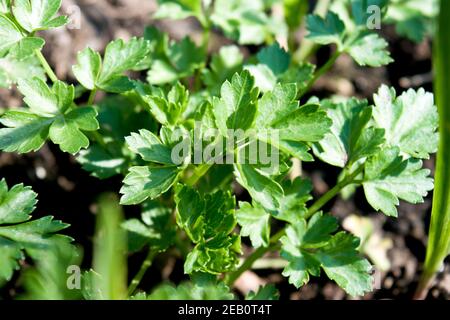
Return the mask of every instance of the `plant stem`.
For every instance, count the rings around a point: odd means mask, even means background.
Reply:
[[[235,281],[247,270],[251,268],[254,262],[260,258],[267,252],[274,250],[278,246],[278,242],[280,238],[284,235],[285,231],[284,228],[277,233],[271,237],[269,246],[265,247],[262,246],[256,249],[252,254],[247,257],[238,269],[228,275],[226,282],[228,286],[232,286]]]
[[[52,69],[43,55],[40,50],[36,49],[35,52],[35,53],[37,57],[51,81],[54,82],[58,81],[58,79]]]
[[[232,286],[235,281],[240,277],[242,273],[251,268],[254,262],[260,258],[266,253],[274,249],[278,246],[278,242],[285,233],[285,228],[283,228],[270,238],[270,245],[266,247],[259,247],[251,254],[247,258],[237,270],[229,274],[227,278],[226,282],[228,286]],[[364,165],[361,165],[351,174],[342,180],[333,188],[326,193],[313,204],[309,209],[305,215],[303,219],[308,219],[315,213],[319,210],[330,200],[335,196],[345,187],[350,184],[354,183],[354,179],[363,171]]]
[[[185,181],[186,185],[191,186],[195,185],[198,181],[199,179],[203,177],[212,166],[211,164],[201,164],[195,168],[193,174]]]
[[[441,0],[436,34],[434,38],[436,43],[433,46],[433,68],[435,76],[434,83],[434,88],[439,118],[439,145],[436,159],[435,182],[433,197],[430,223],[429,228],[425,262],[423,268],[422,274],[415,294],[414,299],[425,299],[435,275],[443,265],[444,260],[450,251],[450,164],[450,92],[448,89],[448,84],[450,80],[450,62],[448,58],[450,51],[450,42],[448,36],[448,30],[450,26],[450,2],[446,0]]]
[[[322,208],[325,204],[333,198],[346,186],[355,182],[355,178],[363,171],[364,165],[361,165],[351,174],[339,182],[331,189],[315,202],[313,204],[308,210],[304,217],[305,219],[309,218]]]
[[[325,64],[320,67],[315,73],[312,79],[309,80],[305,89],[299,98],[305,93],[309,91],[317,80],[332,67],[335,62],[342,52],[337,50],[332,55]]]
[[[152,264],[153,260],[157,254],[158,253],[156,250],[152,250],[152,248],[150,248],[147,255],[140,268],[138,272],[131,282],[128,291],[128,296],[131,296],[135,291],[142,279],[148,269]]]
[[[95,89],[91,90],[87,103],[87,105],[92,105],[94,104],[97,91],[97,88],[93,88]]]

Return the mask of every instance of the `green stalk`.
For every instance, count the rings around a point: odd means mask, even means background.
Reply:
[[[235,281],[241,276],[243,272],[250,269],[255,261],[262,257],[264,254],[277,248],[279,244],[278,242],[285,233],[285,228],[281,229],[281,230],[271,237],[269,246],[265,247],[259,247],[251,254],[247,258],[238,268],[237,270],[231,273],[227,277],[226,282],[228,286],[232,286]],[[307,219],[311,217],[315,213],[321,209],[324,205],[339,193],[342,189],[350,184],[354,183],[356,177],[363,171],[364,165],[361,165],[351,174],[342,180],[333,188],[326,193],[313,204],[306,213],[304,218]]]
[[[94,104],[97,91],[97,88],[93,88],[95,89],[91,90],[87,103],[87,105],[91,106],[92,105]]]
[[[143,277],[150,266],[151,266],[154,259],[157,254],[157,250],[153,250],[150,247],[148,253],[139,270],[135,277],[132,280],[129,287],[128,292],[128,296],[134,295],[133,294],[140,283]]]
[[[36,56],[40,62],[49,78],[50,78],[52,82],[55,82],[59,80],[43,55],[40,50],[36,49],[35,52]]]
[[[449,88],[450,78],[450,40],[448,34],[450,27],[450,1],[446,0],[440,0],[440,12],[438,20],[438,25],[433,54],[433,63],[435,78],[434,84],[435,88],[436,100],[439,113],[439,122],[440,138],[435,175],[435,188],[433,196],[433,201],[426,257],[423,272],[421,276],[417,290],[414,297],[416,299],[424,299],[436,273],[442,265],[444,259],[449,254],[450,246],[450,92]]]
[[[96,292],[102,292],[103,298],[109,300],[117,300],[126,299],[127,295],[127,262],[126,258],[127,246],[127,240],[125,231],[121,226],[124,216],[118,197],[115,194],[109,193],[100,195],[98,203],[99,210],[97,217],[93,259],[93,268],[100,276],[94,281],[94,287]]]
[[[195,185],[208,171],[212,166],[211,164],[201,164],[195,168],[193,174],[185,181],[186,185],[191,186]]]
[[[333,66],[335,62],[342,53],[341,51],[335,51],[325,64],[320,67],[315,73],[312,79],[309,80],[306,87],[303,91],[305,93],[309,91],[317,80]],[[301,96],[298,98],[301,98],[302,94]]]

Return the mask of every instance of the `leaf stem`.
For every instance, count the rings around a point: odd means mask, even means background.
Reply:
[[[251,268],[254,262],[260,258],[266,253],[273,250],[278,246],[278,242],[285,233],[285,227],[271,237],[269,246],[265,247],[259,247],[251,254],[247,258],[241,265],[237,270],[229,274],[226,280],[227,286],[232,286],[235,281],[240,277],[242,273]],[[345,187],[350,184],[354,183],[355,178],[363,171],[364,165],[360,165],[354,172],[342,180],[333,188],[326,193],[320,198],[311,206],[303,218],[307,219],[311,217],[311,216],[319,210],[330,200],[335,196]]]
[[[97,91],[97,88],[93,88],[95,89],[91,90],[87,103],[87,105],[92,105],[94,104]]]
[[[355,178],[363,171],[364,165],[360,165],[354,172],[339,182],[331,189],[327,192],[315,202],[313,204],[308,210],[304,217],[306,219],[310,218],[315,213],[321,209],[325,204],[333,198],[346,186],[355,182]]]
[[[57,77],[50,66],[40,50],[36,48],[35,52],[36,56],[40,62],[51,81],[54,82],[58,81],[58,79]]]
[[[338,50],[332,54],[332,55],[325,64],[320,67],[315,73],[312,79],[309,80],[305,89],[299,98],[305,93],[309,91],[317,80],[332,67],[335,62],[341,54],[342,52]]]
[[[202,164],[196,167],[194,170],[193,174],[185,181],[186,185],[191,186],[195,185],[208,171],[212,166],[213,165],[209,164],[205,163],[207,164]]]
[[[128,296],[131,296],[135,291],[149,267],[151,266],[154,259],[157,254],[157,250],[152,250],[152,248],[149,248],[149,251],[138,272],[132,280],[129,287],[128,292]]]
[[[250,255],[244,261],[239,267],[238,269],[228,275],[226,279],[227,286],[232,286],[235,281],[247,270],[251,268],[254,262],[260,258],[266,253],[275,249],[279,245],[278,242],[280,238],[285,234],[285,230],[284,228],[271,237],[269,246],[265,247],[262,246],[258,248]]]

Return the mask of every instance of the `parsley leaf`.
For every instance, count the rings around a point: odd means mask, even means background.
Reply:
[[[195,271],[216,274],[229,271],[235,268],[238,261],[236,254],[240,252],[240,237],[231,233],[236,226],[235,211],[235,198],[228,192],[218,191],[212,194],[207,194],[201,198],[199,193],[193,189],[185,186],[177,186],[176,190],[175,199],[177,206],[177,224],[186,232],[189,237],[196,245],[187,257],[184,265],[185,273],[191,273]]]
[[[122,225],[123,228],[128,231],[128,239],[130,252],[140,250],[143,246],[148,244],[153,250],[162,251],[166,250],[175,241],[176,231],[171,219],[171,209],[163,206],[155,201],[145,201],[142,207],[141,220],[135,218],[125,221]]]
[[[33,54],[34,51],[42,48],[45,42],[43,39],[35,37],[26,37],[15,23],[5,14],[0,13],[0,57],[2,57],[9,53],[13,56],[18,59],[23,59]]]
[[[220,49],[218,53],[212,56],[210,65],[208,69],[202,70],[203,81],[206,85],[208,87],[208,91],[213,95],[218,95],[220,92],[220,87],[226,80],[230,80],[232,76],[242,68],[244,58],[242,54],[237,46],[225,46]]]
[[[202,13],[202,0],[158,0],[158,9],[154,16],[155,19],[170,19],[179,20],[187,18],[191,16],[195,16],[200,18]]]
[[[239,202],[239,210],[237,210],[236,215],[237,221],[241,227],[241,236],[249,236],[252,243],[252,246],[256,248],[262,246],[266,247],[269,245],[270,231],[269,218],[270,220],[270,214],[266,212],[263,208],[257,206],[253,207],[249,203],[245,202]]]
[[[257,109],[256,103],[258,98],[259,93],[258,89],[254,87],[254,79],[248,71],[244,70],[241,74],[235,74],[232,78],[231,82],[225,81],[221,89],[221,98],[214,97],[213,102],[213,110],[215,117],[217,126],[224,137],[227,137],[227,129],[241,129],[245,130],[250,128],[254,122]]]
[[[122,74],[126,71],[132,69],[137,65],[150,53],[151,45],[149,41],[142,38],[134,37],[126,43],[121,39],[116,40],[108,44],[105,51],[104,57],[102,62],[100,54],[88,48],[78,53],[77,59],[78,63],[72,67],[73,72],[78,81],[86,88],[90,90],[98,88],[108,92],[121,93],[133,89],[135,84],[127,77]]]
[[[307,25],[307,29],[309,32],[307,38],[315,42],[323,45],[335,43],[340,49],[343,45],[343,33],[345,29],[345,25],[344,24],[337,14],[331,11],[328,11],[326,16],[327,17],[323,18],[318,15],[308,15],[306,21]]]
[[[360,257],[357,249],[359,245],[359,239],[345,232],[339,232],[333,235],[338,227],[336,219],[328,215],[322,215],[322,213],[317,213],[310,219],[308,223],[304,220],[300,220],[297,224],[289,226],[286,230],[286,235],[281,238],[282,248],[281,255],[289,262],[283,272],[284,276],[289,277],[289,282],[298,288],[308,282],[310,275],[316,276],[320,276],[320,269],[323,269],[329,278],[333,280],[349,294],[353,296],[362,295],[366,292],[372,290],[372,277],[370,274],[371,266],[367,260]]]
[[[0,118],[0,122],[8,128],[0,129],[0,149],[9,152],[15,152],[24,153],[40,149],[48,137],[64,151],[74,154],[89,146],[89,141],[82,131],[94,131],[98,129],[99,125],[96,119],[97,111],[91,107],[73,108],[74,88],[58,81],[50,89],[45,82],[37,77],[30,80],[19,80],[18,90],[25,96],[24,100],[28,105],[30,109],[17,111],[13,110],[8,111]]]
[[[284,73],[288,68],[291,62],[291,58],[289,54],[282,48],[280,46],[277,41],[274,44],[268,47],[263,48],[262,50],[258,52],[257,57],[259,62],[268,66],[273,73],[277,75]]]
[[[266,12],[266,6],[265,1],[259,0],[249,1],[243,2],[239,0],[218,0],[214,2],[213,12],[211,16],[212,22],[221,29],[230,38],[239,42],[239,44],[254,44],[256,45],[264,43],[267,39],[274,39],[276,35],[283,36],[287,36],[287,28],[284,22],[274,16],[269,16]]]
[[[68,18],[65,16],[59,16],[55,17],[61,5],[62,0],[15,0],[12,8],[14,16],[21,26],[29,32],[33,32],[41,30],[45,30],[62,26],[68,23]]]
[[[279,293],[275,286],[272,284],[266,284],[268,285],[260,286],[260,287],[256,293],[252,291],[251,291],[247,294],[245,299],[248,300],[278,300],[279,298]]]
[[[384,130],[373,127],[370,123],[372,115],[372,108],[368,106],[366,101],[361,101],[354,98],[342,103],[334,103],[327,100],[322,102],[322,105],[327,112],[328,116],[334,121],[330,132],[326,134],[324,138],[314,145],[314,153],[322,160],[330,164],[344,168],[348,164],[352,164],[361,159],[372,155],[379,151],[384,141]]]
[[[398,146],[401,152],[412,157],[428,159],[430,154],[437,152],[438,140],[438,133],[436,132],[438,124],[438,119],[437,108],[434,104],[433,99],[433,95],[421,89],[417,91],[410,89],[397,97],[394,89],[383,85],[374,97],[375,106],[373,116],[377,127],[385,129],[385,136],[388,145],[393,147]]]
[[[397,211],[395,206],[399,204],[399,199],[412,203],[421,203],[428,192],[433,189],[433,179],[429,177],[430,171],[427,169],[422,169],[422,161],[412,158],[405,160],[400,156],[400,149],[396,147],[384,149],[368,160],[365,166],[365,172],[363,185],[365,194],[368,201],[374,209],[380,210],[387,215],[397,217]]]
[[[175,287],[171,284],[163,284],[158,286],[147,298],[149,300],[232,300],[235,298],[228,287],[222,282],[216,283],[200,284],[193,282],[184,282]]]
[[[0,59],[0,87],[2,87],[10,89],[12,85],[17,84],[18,81],[22,79],[27,79],[31,78],[36,77],[45,81],[46,77],[45,72],[41,65],[35,56],[29,56],[23,59],[19,59],[9,53],[8,55]]]
[[[22,184],[16,185],[9,189],[5,180],[0,180],[0,280],[10,280],[14,271],[19,268],[18,260],[25,259],[24,252],[25,252],[34,259],[45,258],[45,252],[60,241],[68,243],[73,239],[56,233],[68,227],[68,225],[56,220],[51,216],[47,216],[36,220],[28,221],[31,217],[30,215],[33,211],[37,202],[35,193],[28,187],[24,187]]]
[[[121,204],[126,205],[138,204],[147,199],[152,199],[156,198],[167,191],[175,182],[179,173],[178,168],[173,166],[167,167],[145,166],[134,166],[129,169],[129,172],[123,180],[124,185],[122,187],[120,191],[122,195],[120,202]]]
[[[202,47],[197,47],[193,41],[188,36],[178,42],[173,42],[168,45],[165,44],[166,38],[162,37],[161,41],[166,45],[162,45],[162,51],[155,55],[155,58],[148,73],[147,79],[150,84],[157,85],[174,82],[178,80],[192,75],[195,71],[203,66],[205,62],[205,53]]]
[[[364,35],[360,37],[352,44],[348,50],[348,52],[352,57],[360,66],[364,66],[379,67],[393,62],[393,59],[391,58],[389,53],[386,49],[388,45],[386,41],[382,38],[376,34],[370,33],[371,34]]]

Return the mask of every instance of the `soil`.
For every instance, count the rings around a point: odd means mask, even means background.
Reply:
[[[0,152],[0,177],[5,178],[10,185],[21,183],[31,186],[39,195],[39,203],[33,217],[52,215],[72,225],[67,231],[84,249],[83,267],[90,268],[92,241],[95,222],[95,200],[100,193],[106,191],[118,191],[121,185],[121,178],[117,177],[102,181],[88,175],[72,157],[59,151],[54,145],[48,144],[38,152],[22,155]],[[80,29],[62,29],[44,33],[47,43],[44,53],[60,78],[73,81],[70,66],[75,63],[76,52],[88,46],[101,51],[109,41],[116,38],[129,38],[134,35],[142,35],[144,25],[154,24],[168,32],[172,38],[178,39],[189,33],[195,40],[199,38],[200,30],[196,22],[189,19],[182,22],[155,22],[150,18],[156,7],[155,1],[127,0],[63,0],[63,11],[69,12],[80,7]],[[391,265],[388,270],[379,274],[378,289],[361,299],[410,299],[415,289],[425,255],[432,194],[430,193],[423,204],[415,205],[400,203],[398,219],[387,218],[370,207],[361,191],[357,191],[354,196],[346,200],[339,198],[325,208],[342,220],[349,214],[356,214],[370,218],[376,228],[377,235],[383,239],[390,239],[393,245],[387,254]],[[399,93],[409,87],[423,87],[427,90],[432,91],[431,74],[431,44],[429,40],[416,44],[397,37],[392,29],[387,27],[381,31],[389,42],[391,55],[396,62],[382,68],[359,68],[347,57],[341,57],[328,75],[319,80],[311,93],[322,98],[337,93],[343,95],[370,99],[381,83],[394,86]],[[283,299],[351,299],[342,290],[324,277],[312,278],[309,284],[297,290],[280,275],[280,270],[263,269],[253,272],[246,272],[237,283],[238,289],[245,291],[267,282],[276,283]],[[182,262],[169,252],[160,256],[144,278],[141,287],[149,289],[163,280],[178,282],[184,279]],[[303,164],[302,172],[313,180],[314,194],[319,195],[325,192],[335,183],[338,172],[335,168],[315,162],[311,164]],[[450,266],[447,261],[428,294],[427,299],[450,299]],[[20,105],[21,101],[17,92],[0,89],[0,108]],[[129,272],[132,277],[136,272],[145,256],[139,253],[129,257]],[[0,297],[13,298],[15,294],[13,282],[0,291]],[[212,51],[228,41],[216,32],[211,45]],[[317,63],[323,63],[331,53],[326,47],[317,52]],[[127,217],[138,215],[135,208],[126,208]],[[427,168],[434,169],[434,158],[425,162]],[[238,197],[244,199],[248,196],[242,191]]]

